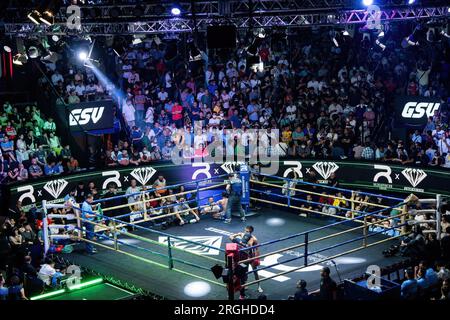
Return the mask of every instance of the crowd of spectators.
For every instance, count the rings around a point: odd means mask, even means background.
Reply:
[[[214,57],[206,67],[202,61],[191,62],[180,54],[169,57],[170,45],[154,38],[144,40],[141,44],[128,46],[119,58],[111,48],[106,50],[102,70],[110,81],[100,81],[91,68],[80,65],[72,56],[54,63],[47,63],[49,79],[59,92],[59,103],[73,103],[110,98],[118,101],[115,126],[116,132],[98,155],[100,164],[108,166],[136,165],[154,160],[169,160],[175,145],[183,145],[183,157],[203,157],[211,152],[205,148],[213,142],[224,140],[225,129],[231,129],[227,139],[240,142],[243,148],[255,142],[269,150],[268,141],[274,134],[270,130],[279,129],[280,148],[275,149],[283,155],[302,158],[339,159],[350,159],[399,163],[411,166],[418,165],[449,166],[448,146],[450,142],[447,111],[449,63],[441,55],[428,56],[429,47],[404,49],[394,40],[388,41],[388,50],[367,49],[356,37],[337,49],[326,32],[318,33],[313,32],[293,41],[290,48],[281,42],[264,40],[258,50],[264,69],[253,68],[246,60],[245,41],[241,41],[237,49],[228,52],[226,58]],[[432,116],[426,125],[403,139],[393,140],[386,134],[392,130],[392,106],[394,95],[404,95],[434,97],[442,101],[441,111]],[[270,129],[261,140],[250,129]],[[117,92],[123,93],[119,98]]]
[[[53,118],[44,116],[36,105],[28,105],[14,106],[7,100],[2,107],[0,119],[0,183],[5,183],[19,181],[23,181],[34,178],[55,175],[65,172],[72,172],[79,169],[78,161],[72,155],[71,150],[69,145],[62,146],[61,140],[56,131],[56,124]]]
[[[415,262],[414,266],[406,269],[401,287],[401,298],[407,300],[425,299],[442,300],[450,300],[450,294],[449,288],[450,274],[449,268],[450,258],[450,213],[448,204],[444,204],[441,209],[442,217],[438,228],[435,223],[428,222],[436,219],[435,214],[424,214],[416,215],[413,231],[409,236],[402,239],[400,245],[396,248],[392,248],[393,252],[397,250],[403,256],[411,257]],[[435,231],[440,228],[440,233]]]

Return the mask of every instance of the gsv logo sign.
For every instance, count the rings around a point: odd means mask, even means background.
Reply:
[[[80,125],[84,125],[92,121],[93,124],[95,124],[100,120],[102,116],[104,111],[104,107],[93,107],[95,108],[76,109],[72,110],[72,111],[69,117],[69,125],[72,126]]]
[[[419,103],[415,102],[409,102],[405,104],[405,105],[402,112],[402,117],[404,118],[408,118],[417,119],[422,118],[426,113],[427,117],[429,117],[433,116],[435,111],[439,110],[440,104],[441,103],[433,103],[423,102]]]

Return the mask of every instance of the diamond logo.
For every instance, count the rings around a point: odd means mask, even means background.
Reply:
[[[69,183],[65,180],[63,179],[60,179],[56,180],[50,181],[45,184],[43,188],[51,195],[52,195],[54,199],[57,199],[61,194],[64,190],[68,184]]]
[[[171,238],[171,245],[180,249],[182,249],[195,254],[206,255],[219,255],[220,253],[219,249],[220,249],[222,242],[222,236],[185,236],[178,239]],[[167,244],[167,237],[159,237],[158,242],[160,243]],[[187,240],[199,243],[199,244],[192,243],[184,240]],[[208,247],[201,246],[206,244]]]
[[[244,165],[246,163],[244,162],[225,162],[225,163],[221,165],[221,167],[225,172],[229,174],[234,172],[239,171],[240,165]]]
[[[336,172],[339,168],[339,167],[336,163],[332,162],[318,162],[313,165],[313,168],[326,180],[330,177],[332,173]]]
[[[152,177],[156,172],[156,170],[151,167],[145,167],[141,168],[138,168],[131,171],[130,175],[134,177],[137,181],[143,185],[146,185]]]
[[[420,184],[427,176],[427,174],[421,169],[405,168],[402,172],[403,175],[414,188]]]

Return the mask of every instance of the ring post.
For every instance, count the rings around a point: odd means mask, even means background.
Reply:
[[[353,219],[355,214],[354,209],[355,211],[355,200],[356,196],[355,191],[352,191],[351,196],[351,218]]]
[[[402,206],[402,211],[401,222],[402,226],[401,230],[401,234],[404,235],[407,233],[406,224],[406,216],[408,212],[407,204],[406,204]]]
[[[199,187],[199,183],[200,182],[196,181],[196,194],[197,210],[200,215],[200,200]]]
[[[291,205],[291,192],[290,188],[291,182],[290,184],[291,180],[289,178],[287,181],[287,204],[289,208]]]
[[[170,270],[173,269],[173,260],[172,253],[171,240],[170,236],[167,237],[168,249],[168,265]]]
[[[234,299],[234,277],[233,266],[234,260],[233,262],[234,255],[232,254],[228,254],[226,257],[226,264],[228,271],[228,300],[233,301]]]
[[[46,257],[48,251],[50,246],[50,243],[47,216],[47,201],[43,199],[42,204],[43,217],[42,222],[43,222],[42,227],[43,236],[44,244],[44,257]]]
[[[146,194],[144,190],[142,193],[141,199],[142,197],[143,205],[143,212],[144,220],[147,220],[148,218],[147,209],[146,202],[147,204],[146,198]]]
[[[367,247],[367,239],[368,231],[367,220],[367,216],[365,216],[364,219],[364,224],[363,233],[364,237],[363,242],[363,247]]]
[[[307,231],[304,236],[304,244],[305,242],[304,249],[304,266],[307,267],[308,265],[308,246],[309,238],[309,234]]]
[[[441,238],[441,212],[442,196],[441,194],[437,194],[436,197],[436,236],[439,241]]]
[[[114,249],[117,251],[119,248],[118,247],[117,234],[116,223],[113,219],[112,221],[113,235],[114,245]]]

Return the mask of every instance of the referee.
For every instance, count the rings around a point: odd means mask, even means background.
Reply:
[[[229,175],[229,181],[226,187],[229,197],[225,214],[225,220],[224,222],[230,224],[232,215],[231,212],[233,206],[238,206],[240,211],[241,221],[246,221],[245,212],[241,205],[242,189],[242,183],[241,178],[240,180],[234,172]]]

